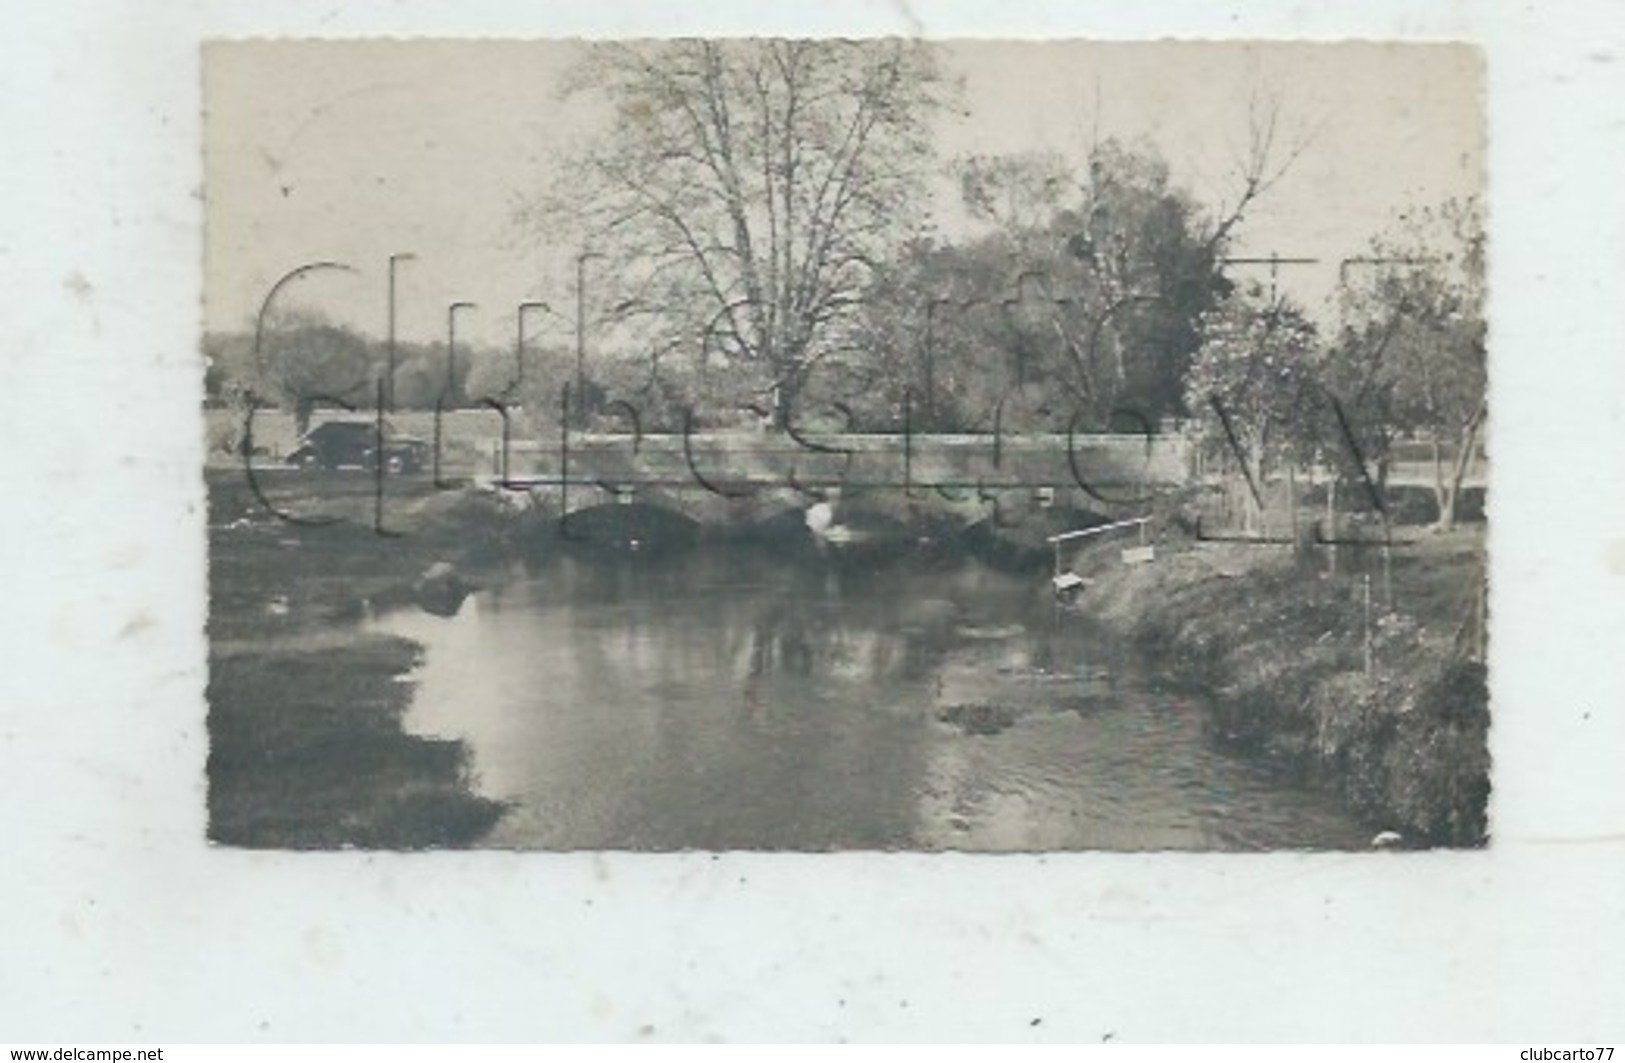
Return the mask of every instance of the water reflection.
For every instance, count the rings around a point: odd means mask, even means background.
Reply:
[[[406,611],[377,621],[427,647],[408,727],[468,740],[482,793],[514,803],[486,844],[522,848],[712,849],[955,848],[980,849],[1223,849],[1362,846],[1368,833],[1317,797],[1286,787],[1258,768],[1215,753],[1206,743],[1202,705],[1158,692],[1133,660],[1052,606],[1042,579],[998,573],[966,558],[924,555],[870,565],[838,564],[744,551],[696,550],[659,559],[559,557],[473,596],[453,619]]]

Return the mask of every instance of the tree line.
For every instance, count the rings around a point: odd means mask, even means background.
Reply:
[[[1205,204],[1177,184],[1154,148],[1109,138],[1091,146],[1081,168],[1054,154],[935,158],[932,126],[957,104],[957,85],[930,44],[900,41],[685,41],[595,44],[566,87],[608,105],[608,120],[523,211],[540,240],[583,249],[576,263],[582,349],[446,352],[445,345],[401,344],[395,357],[397,406],[469,405],[488,399],[523,405],[537,424],[556,413],[566,383],[578,414],[608,419],[619,403],[638,408],[645,430],[679,429],[695,411],[718,424],[747,412],[769,426],[958,432],[1102,430],[1155,431],[1173,421],[1234,461],[1249,483],[1318,457],[1381,489],[1399,443],[1413,439],[1434,448],[1442,524],[1449,524],[1486,418],[1483,215],[1476,201],[1436,203],[1399,217],[1341,270],[1337,327],[1323,332],[1302,307],[1258,284],[1239,281],[1230,261],[1235,231],[1310,145],[1286,134],[1280,99],[1254,98],[1246,107],[1247,144],[1225,203]],[[380,345],[306,312],[276,322],[273,354],[246,368],[242,337],[210,337],[211,396],[249,385],[309,416],[313,397],[377,371]],[[934,228],[925,208],[932,176],[954,176],[971,231],[951,237]]]

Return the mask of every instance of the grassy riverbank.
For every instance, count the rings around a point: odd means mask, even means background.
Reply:
[[[408,734],[401,728],[419,648],[409,641],[365,632],[357,624],[369,609],[411,601],[416,578],[435,562],[448,562],[461,571],[502,556],[508,521],[496,519],[497,498],[466,491],[436,491],[427,483],[395,479],[388,481],[387,537],[374,531],[371,479],[360,473],[287,477],[270,485],[276,503],[292,512],[344,518],[328,525],[297,525],[278,519],[256,502],[240,472],[210,473],[209,837],[216,842],[253,847],[330,848],[347,846],[401,848],[467,845],[485,832],[502,813],[502,806],[473,794],[462,743]]]
[[[1416,845],[1474,846],[1486,841],[1489,782],[1487,680],[1478,656],[1478,597],[1484,578],[1482,525],[1441,535],[1408,528],[1385,570],[1379,549],[1343,547],[1334,573],[1323,546],[1304,555],[1288,548],[1174,539],[1163,541],[1153,564],[1124,565],[1115,546],[1101,544],[1080,559],[1079,570],[1092,580],[1079,606],[1129,636],[1168,670],[1172,679],[1215,696],[1217,740],[1261,757],[1340,797],[1353,812]]]

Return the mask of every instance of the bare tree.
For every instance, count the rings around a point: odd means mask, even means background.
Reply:
[[[685,40],[660,44],[598,44],[573,78],[572,91],[602,92],[612,106],[611,128],[565,171],[565,185],[555,190],[547,214],[555,226],[565,220],[603,261],[605,298],[613,298],[621,318],[643,324],[637,342],[654,356],[685,349],[708,370],[720,364],[771,398],[775,420],[782,425],[811,368],[850,345],[848,334],[874,266],[919,213],[922,169],[930,154],[928,121],[950,90],[929,45],[905,41]]]
[[[1233,176],[1237,186],[1232,203],[1222,204],[1215,214],[1208,242],[1209,250],[1219,251],[1256,203],[1281,180],[1312,145],[1319,127],[1288,129],[1285,121],[1283,95],[1278,91],[1255,85],[1250,95],[1247,107],[1247,134],[1245,147],[1239,150],[1233,168]]]

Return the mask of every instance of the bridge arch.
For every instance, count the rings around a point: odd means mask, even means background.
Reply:
[[[610,501],[586,506],[561,515],[558,524],[560,533],[567,541],[613,549],[637,550],[662,548],[686,544],[698,537],[702,527],[699,521],[681,512],[661,505],[640,501],[620,502]]]

